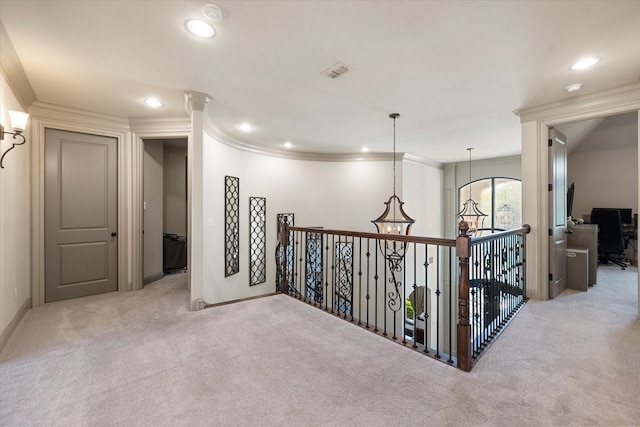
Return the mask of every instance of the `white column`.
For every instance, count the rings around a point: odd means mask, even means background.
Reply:
[[[204,274],[203,243],[202,239],[203,233],[203,171],[204,167],[203,158],[203,146],[204,126],[203,117],[205,106],[211,99],[207,94],[191,91],[185,92],[186,108],[191,118],[191,132],[188,143],[188,167],[187,188],[189,201],[188,206],[188,262],[190,297],[190,310],[201,310],[204,306],[203,290]]]
[[[547,212],[548,200],[548,194],[546,186],[548,171],[546,145],[541,144],[540,126],[538,121],[522,122],[522,144],[521,167],[522,189],[522,223],[531,225],[531,233],[527,236],[526,271],[527,297],[546,300],[548,296],[547,276],[548,268],[548,216]]]

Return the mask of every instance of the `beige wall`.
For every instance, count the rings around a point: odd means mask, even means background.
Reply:
[[[11,331],[23,313],[30,305],[30,212],[29,203],[30,173],[29,144],[31,140],[28,127],[26,134],[27,143],[12,150],[5,158],[4,169],[0,169],[0,349],[8,338],[8,332]],[[12,131],[7,110],[23,110],[4,78],[0,75],[0,119],[7,131]],[[7,135],[1,145],[3,152],[11,146],[12,135]]]
[[[162,236],[163,230],[163,145],[161,141],[147,140],[144,142],[143,187],[144,210],[143,215],[144,239],[144,255],[143,276],[146,284],[152,279],[161,277],[163,270],[163,240]]]
[[[375,226],[370,222],[384,211],[384,204],[393,193],[391,160],[363,161],[354,160],[330,162],[276,158],[239,150],[220,143],[206,134],[204,143],[203,210],[203,295],[206,303],[215,303],[275,292],[275,278],[276,214],[294,212],[296,226],[321,226],[325,228],[369,232],[375,232]],[[417,231],[423,227],[429,233],[438,234],[441,193],[440,168],[412,163],[406,173],[419,180],[407,200],[407,213],[418,217]],[[267,283],[249,287],[248,270],[248,200],[251,196],[266,197],[267,225]],[[230,277],[224,277],[224,175],[240,177],[240,272]],[[433,220],[427,220],[420,206],[408,204],[423,191],[414,189],[424,189],[430,198],[428,212],[433,212]],[[404,192],[400,178],[397,191],[402,199]],[[406,164],[400,163],[398,176],[402,178]]]
[[[443,221],[445,229],[445,237],[450,238],[454,238],[458,233],[458,225],[457,214],[460,209],[458,202],[458,189],[469,182],[469,161],[465,162],[451,163],[444,165],[444,193],[445,197],[443,213],[444,217]],[[471,168],[471,178],[473,181],[484,178],[493,177],[501,177],[518,179],[522,179],[521,170],[521,156],[510,156],[499,158],[487,159],[472,161]]]
[[[163,176],[164,182],[164,219],[163,232],[183,236],[187,236],[187,208],[186,185],[186,161],[187,151],[186,147],[179,147],[165,144],[163,160],[164,170]]]
[[[570,153],[568,157],[568,184],[575,182],[575,188],[573,210],[573,217],[581,217],[585,214],[590,214],[592,208],[597,207],[608,208],[631,208],[637,214],[638,200],[638,146],[605,150]]]
[[[409,216],[417,221],[412,228],[412,235],[432,237],[443,237],[442,204],[443,171],[439,165],[430,165],[410,160],[405,160],[402,165],[403,175],[403,187],[402,199]]]

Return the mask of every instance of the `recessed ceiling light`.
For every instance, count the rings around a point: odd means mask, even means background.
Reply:
[[[588,69],[596,64],[600,61],[600,59],[596,57],[587,57],[578,61],[571,66],[570,69],[576,71]]]
[[[575,83],[577,84],[572,84],[566,87],[567,92],[573,92],[577,91],[581,89],[582,85],[581,83]]]
[[[361,150],[361,152],[368,152],[369,150],[369,148],[367,147],[362,147]]]
[[[236,127],[240,130],[244,132],[250,132],[254,130],[254,126],[253,126],[249,123],[245,123],[247,122],[239,124]]]
[[[212,26],[205,22],[197,19],[191,19],[186,22],[186,27],[188,31],[197,37],[202,38],[211,38],[216,34]]]
[[[153,108],[158,108],[163,106],[163,103],[159,100],[156,98],[147,98],[143,101],[146,106]]]
[[[293,144],[290,142],[286,142],[282,145],[286,148],[289,149],[293,147]]]

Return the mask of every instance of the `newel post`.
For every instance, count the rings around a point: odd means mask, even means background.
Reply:
[[[280,239],[280,262],[278,267],[280,270],[279,278],[280,278],[279,288],[279,292],[284,293],[288,293],[287,263],[287,254],[286,252],[289,245],[289,225],[285,219],[282,227]]]
[[[459,234],[456,240],[456,254],[459,260],[458,311],[457,338],[457,358],[458,368],[464,371],[470,371],[472,367],[471,338],[471,328],[469,316],[469,260],[471,252],[470,238],[467,233],[469,226],[467,222],[461,221],[459,224]]]

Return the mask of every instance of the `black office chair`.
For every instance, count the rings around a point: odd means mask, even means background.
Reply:
[[[598,225],[598,255],[600,264],[606,264],[610,261],[620,266],[624,270],[627,265],[622,258],[624,250],[624,242],[619,209],[608,209],[594,208],[591,212],[591,216],[590,223]]]

